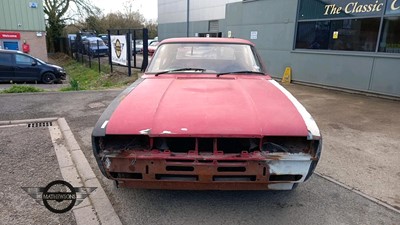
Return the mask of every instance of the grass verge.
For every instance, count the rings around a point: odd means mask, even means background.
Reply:
[[[72,59],[65,55],[59,55],[53,58],[55,64],[65,67],[69,81],[70,86],[59,89],[62,91],[92,90],[115,88],[123,87],[133,82],[137,79],[137,71],[129,78],[126,74],[115,72],[110,74],[110,69],[108,65],[104,64],[100,64],[101,70],[99,74],[97,61],[92,63],[92,68],[90,68],[86,65],[76,61]]]
[[[14,83],[14,85],[7,89],[0,91],[0,93],[21,93],[38,92],[43,92],[44,90],[45,89],[37,88],[32,86],[22,85],[15,85]]]

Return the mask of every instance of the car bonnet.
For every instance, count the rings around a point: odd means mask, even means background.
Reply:
[[[157,79],[151,78],[144,80],[123,99],[116,108],[108,122],[106,129],[106,134],[147,134],[151,136],[202,136],[206,137],[221,136],[250,137],[259,137],[267,135],[308,136],[308,130],[305,121],[292,101],[269,79],[259,76],[241,78],[242,76],[231,76],[222,78],[193,79],[178,77]]]

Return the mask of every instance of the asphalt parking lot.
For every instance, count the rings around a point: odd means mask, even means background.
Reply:
[[[324,137],[324,148],[321,161],[317,168],[317,172],[322,175],[314,174],[311,180],[292,192],[203,191],[176,191],[116,189],[112,182],[102,177],[94,160],[91,150],[90,134],[95,123],[106,107],[120,91],[97,91],[58,93],[16,94],[0,95],[0,121],[52,117],[65,117],[73,133],[123,224],[398,224],[400,204],[400,155],[398,151],[400,144],[400,102],[397,101],[299,85],[288,85],[287,87],[307,108],[319,125]],[[10,141],[11,150],[20,145],[30,145],[18,138]],[[44,157],[38,149],[37,153],[29,157],[40,159]],[[4,164],[7,171],[13,170],[14,164]],[[7,159],[8,155],[0,151],[2,161]],[[344,185],[339,185],[324,178],[326,176]],[[2,174],[1,179],[7,181],[11,179]],[[3,193],[1,199],[3,205],[6,200]],[[7,133],[0,133],[3,140]],[[42,176],[33,172],[32,176]],[[24,166],[17,169],[25,171]]]

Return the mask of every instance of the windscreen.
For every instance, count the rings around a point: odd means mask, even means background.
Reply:
[[[180,69],[181,68],[195,68],[204,69],[204,73],[222,73],[236,71],[246,71],[263,72],[260,64],[251,46],[244,44],[207,43],[167,43],[159,46],[146,72],[149,73],[157,73],[163,71]]]
[[[100,40],[90,41],[90,46],[93,47],[97,47],[97,41],[100,47],[101,46],[106,46],[104,42],[105,41],[98,39]]]

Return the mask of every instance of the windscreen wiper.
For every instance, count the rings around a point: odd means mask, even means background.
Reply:
[[[241,74],[245,73],[252,74],[260,74],[265,75],[265,73],[256,71],[231,71],[233,72],[228,72],[218,73],[217,76],[218,77],[222,75],[231,74]]]
[[[186,71],[199,71],[203,72],[207,70],[206,69],[200,68],[178,68],[180,69],[175,69],[163,71],[155,73],[155,76],[157,76],[161,74],[172,73],[170,72]]]

